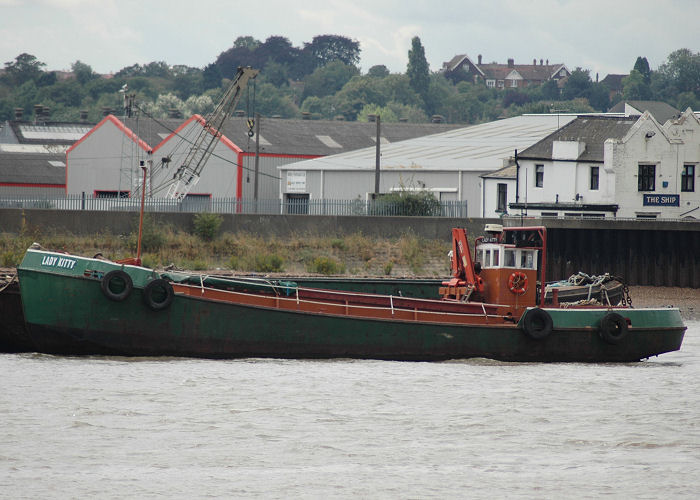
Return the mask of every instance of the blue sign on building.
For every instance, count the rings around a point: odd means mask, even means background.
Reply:
[[[651,194],[644,194],[643,203],[644,206],[680,206],[680,196],[677,194],[669,194],[665,195]]]

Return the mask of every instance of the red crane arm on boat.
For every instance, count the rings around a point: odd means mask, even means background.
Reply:
[[[473,261],[470,252],[465,229],[461,228],[452,228],[452,249],[451,266],[453,279],[465,282],[466,285],[471,286],[478,292],[483,292],[484,288],[483,280],[476,274]]]

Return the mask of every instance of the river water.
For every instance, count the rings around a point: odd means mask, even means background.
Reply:
[[[700,321],[690,322],[682,350],[635,364],[522,364],[476,360],[430,363],[335,360],[331,361],[149,359],[60,357],[32,354],[0,355],[0,498],[290,498],[498,498],[696,498],[700,489]]]

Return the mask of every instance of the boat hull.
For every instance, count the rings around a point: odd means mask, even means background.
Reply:
[[[179,356],[217,358],[265,357],[286,358],[359,358],[424,361],[480,357],[506,361],[539,361],[618,362],[635,361],[680,348],[685,330],[678,309],[620,309],[630,324],[628,334],[615,345],[605,342],[598,331],[601,318],[613,309],[547,309],[553,320],[552,333],[543,339],[534,339],[524,333],[522,326],[497,316],[466,315],[459,325],[448,313],[446,321],[410,320],[408,312],[382,309],[383,317],[359,317],[336,312],[338,306],[318,306],[315,312],[304,309],[301,303],[295,311],[295,297],[275,298],[288,308],[241,302],[250,295],[219,291],[214,299],[205,288],[178,285],[172,302],[166,310],[153,311],[144,304],[144,285],[156,275],[145,269],[72,257],[77,263],[71,271],[42,268],[36,265],[36,254],[18,269],[27,328],[33,345],[41,352],[60,354],[86,354],[136,356]],[[122,301],[109,300],[101,290],[99,277],[110,269],[122,269],[133,278],[134,290]],[[443,313],[429,313],[436,317]]]

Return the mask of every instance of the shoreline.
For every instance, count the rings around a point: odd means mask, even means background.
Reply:
[[[629,290],[633,307],[678,307],[684,320],[700,320],[700,289],[675,287],[637,286],[629,286]]]

